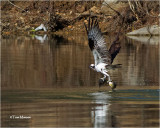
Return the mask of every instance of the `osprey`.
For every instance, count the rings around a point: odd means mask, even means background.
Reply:
[[[116,38],[113,42],[109,50],[107,50],[107,48],[105,40],[99,27],[99,25],[97,19],[95,21],[93,18],[89,18],[88,25],[88,26],[84,23],[88,37],[88,43],[91,50],[93,54],[95,62],[95,64],[91,64],[90,67],[92,69],[103,74],[105,76],[102,78],[100,78],[99,82],[99,86],[103,84],[106,80],[106,77],[108,77],[108,81],[107,81],[113,90],[116,86],[117,85],[113,82],[112,81],[109,74],[108,75],[108,70],[111,69],[119,67],[119,64],[115,65],[112,65],[112,63],[117,54],[118,54],[121,47],[120,48],[119,37],[119,32]]]

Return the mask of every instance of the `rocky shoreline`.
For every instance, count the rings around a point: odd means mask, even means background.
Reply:
[[[121,2],[109,3],[110,7],[106,6],[103,2],[79,1],[73,1],[69,2],[63,1],[58,1],[54,2],[48,1],[42,2],[32,1],[26,2],[28,1],[14,1],[13,5],[7,1],[1,1],[1,30],[2,34],[33,34],[37,33],[38,34],[49,33],[62,34],[60,35],[71,33],[81,33],[85,32],[83,22],[91,15],[98,18],[100,25],[100,27],[105,34],[113,34],[117,33],[122,24],[121,24],[123,16],[124,18],[123,28],[122,28],[120,33],[125,34],[134,30],[144,27],[148,25],[158,25],[158,17],[154,17],[150,18],[147,14],[143,16],[138,19],[137,18],[129,7],[128,2]],[[48,31],[41,31],[37,32],[33,31],[37,27],[42,24],[44,24]],[[159,10],[157,4],[154,9],[149,9],[153,14],[158,16]],[[121,12],[119,16],[117,12]]]

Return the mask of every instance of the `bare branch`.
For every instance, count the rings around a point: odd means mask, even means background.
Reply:
[[[21,10],[27,12],[27,11],[18,6],[14,4],[9,0],[8,1],[9,3]]]
[[[149,15],[149,16],[154,18],[158,18],[160,16],[154,16],[150,14],[149,14],[147,4],[147,1],[145,4],[145,8],[147,15]]]
[[[137,19],[139,19],[138,15],[136,14],[134,5],[131,3],[131,0],[128,0],[128,3],[132,12],[133,12]]]

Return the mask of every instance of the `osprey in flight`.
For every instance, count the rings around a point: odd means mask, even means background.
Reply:
[[[117,65],[112,65],[112,63],[117,54],[118,54],[121,47],[120,48],[119,37],[119,32],[116,38],[111,45],[110,49],[108,51],[107,48],[106,43],[101,31],[99,27],[99,25],[97,19],[89,18],[88,25],[88,26],[84,23],[88,37],[88,43],[91,50],[93,54],[95,62],[95,64],[91,64],[90,67],[92,69],[103,74],[105,76],[99,80],[99,86],[103,84],[106,80],[106,77],[108,77],[108,81],[107,81],[113,90],[116,86],[117,85],[113,82],[112,81],[109,74],[108,75],[108,70],[113,68],[120,67]]]

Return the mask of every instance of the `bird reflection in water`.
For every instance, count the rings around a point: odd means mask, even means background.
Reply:
[[[41,43],[45,43],[43,42],[47,39],[47,35],[46,34],[43,36],[35,35],[35,38],[41,42]]]
[[[92,123],[95,128],[104,127],[115,127],[116,123],[116,118],[113,114],[110,109],[111,104],[109,102],[110,98],[111,100],[111,95],[109,93],[103,92],[95,92],[97,93],[93,93],[89,95],[93,96],[93,103],[97,104],[96,106],[92,107],[91,115],[92,119]]]

